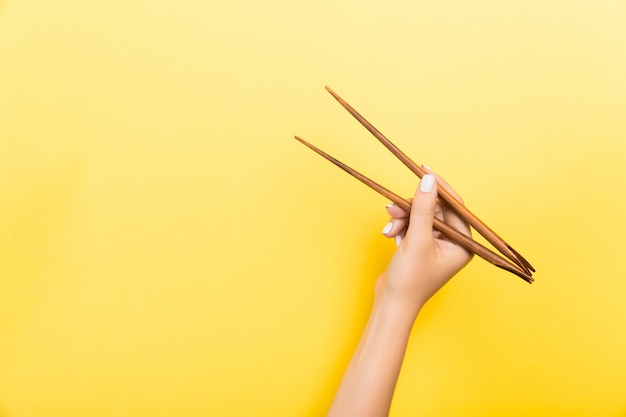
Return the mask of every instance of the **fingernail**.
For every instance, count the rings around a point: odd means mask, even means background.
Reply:
[[[432,173],[432,169],[427,165],[426,164],[422,164],[421,166],[428,171],[431,171]]]
[[[393,207],[395,204],[388,204],[387,203],[386,208],[388,208],[388,209]]]
[[[400,235],[396,235],[395,238],[395,240],[396,246],[400,246],[400,245],[402,241],[402,237]]]
[[[383,228],[382,233],[383,234],[385,235],[390,232],[393,226],[394,225],[390,222]]]
[[[419,186],[419,188],[421,192],[431,192],[433,189],[435,184],[435,180],[433,176],[429,174],[427,174],[423,176]]]

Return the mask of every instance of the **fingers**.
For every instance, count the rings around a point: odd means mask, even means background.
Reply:
[[[442,221],[445,221],[444,214],[444,210],[440,204],[437,204],[435,210],[435,218],[436,218]],[[442,239],[443,237],[442,233],[439,231],[435,229],[433,229],[433,237],[436,239]]]
[[[468,224],[453,211],[448,205],[443,205],[443,220],[448,224],[459,231],[467,236],[471,236],[471,230]]]
[[[417,244],[422,243],[427,243],[433,241],[432,229],[433,225],[433,220],[437,203],[437,186],[434,175],[429,174],[425,174],[421,180],[412,203],[410,217],[410,223],[406,235],[409,240]]]
[[[412,204],[411,214],[394,204],[387,205],[387,211],[391,217],[390,221],[382,230],[383,235],[390,238],[394,237],[398,246],[406,234],[413,235],[412,240],[430,241],[433,236],[436,240],[442,238],[440,233],[432,230],[433,217],[440,219],[470,237],[471,233],[469,226],[443,201],[437,205],[437,187],[444,189],[462,204],[463,199],[444,179],[436,174],[429,167],[421,165],[430,175],[426,175],[421,181]],[[413,232],[406,230],[409,220],[409,216],[411,220],[409,229],[413,229]],[[419,203],[415,204],[419,197]],[[414,223],[420,224],[414,227]]]
[[[403,232],[406,227],[408,223],[408,217],[406,218],[391,218],[389,222],[386,224],[382,230],[382,234],[387,237],[394,237],[398,235]]]
[[[384,227],[382,232],[385,237],[394,238],[397,247],[399,246],[403,239],[406,233],[406,228],[408,224],[409,216],[408,212],[393,204],[386,205],[387,211],[391,217],[389,223]]]
[[[386,206],[388,214],[393,218],[402,219],[408,218],[410,213],[404,210],[398,206],[394,204],[390,204]]]
[[[471,231],[468,224],[455,213],[449,206],[449,205],[442,201],[442,206],[443,218],[437,216],[444,221],[467,236],[471,236]],[[463,199],[444,179],[432,171],[429,167],[422,165],[423,170],[424,169],[436,178],[438,186],[445,190],[461,203],[463,204]]]
[[[462,203],[464,203],[462,198],[444,179],[434,172],[433,172],[431,168],[425,165],[420,165],[423,169],[436,178],[438,186],[446,191],[450,194],[457,200]]]
[[[427,175],[421,181],[416,193],[415,197],[412,201],[411,213],[408,212],[393,204],[387,205],[387,211],[391,217],[390,221],[386,224],[381,233],[387,237],[394,237],[398,246],[406,234],[412,233],[407,228],[410,217],[411,223],[410,229],[417,230],[418,226],[413,226],[414,223],[421,223],[419,234],[424,234],[424,238],[431,241],[433,236],[432,225],[434,216],[443,219],[444,212],[437,202],[436,182],[433,175]],[[415,240],[418,238],[414,237],[411,239]]]
[[[409,214],[408,212],[393,204],[386,205],[387,211],[391,217],[390,221],[385,226],[382,231],[383,235],[390,238],[395,238],[396,245],[400,244],[405,234],[405,230],[407,226],[409,218]]]

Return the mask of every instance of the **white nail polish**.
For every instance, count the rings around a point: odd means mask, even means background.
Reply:
[[[433,176],[429,174],[427,174],[423,176],[419,186],[420,191],[423,192],[430,192],[434,189],[435,180]]]
[[[387,203],[386,208],[389,208],[387,209],[394,207],[395,204],[388,204]]]
[[[390,222],[383,228],[382,233],[383,234],[385,235],[390,232],[393,226],[394,225]]]
[[[402,237],[400,235],[396,235],[395,238],[395,240],[396,246],[400,246],[400,245],[402,241]]]

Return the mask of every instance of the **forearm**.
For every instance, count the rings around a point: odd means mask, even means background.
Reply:
[[[411,308],[404,308],[393,300],[386,299],[384,295],[378,294],[366,327],[338,390],[328,415],[330,417],[343,416],[387,416],[405,352],[412,325],[419,309]]]
[[[366,327],[338,390],[328,415],[332,417],[379,417],[388,415],[395,387],[413,323],[423,304],[471,259],[471,255],[462,248],[433,234],[433,224],[437,208],[444,221],[466,235],[471,236],[469,226],[445,205],[437,206],[437,183],[429,169],[429,174],[424,175],[412,201],[410,213],[395,205],[388,206],[387,210],[392,217],[391,222],[382,230],[386,237],[404,236],[386,270],[376,283],[376,300]],[[444,188],[462,203],[460,198],[445,182],[438,178]]]

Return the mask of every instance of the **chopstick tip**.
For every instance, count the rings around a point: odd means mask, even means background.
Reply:
[[[307,147],[315,151],[315,152],[320,153],[321,151],[317,148],[308,142],[297,135],[295,135],[294,138],[301,143]]]
[[[526,269],[530,272],[536,272],[535,268],[518,252],[510,246],[511,245],[506,244],[506,247],[513,252],[513,253],[519,261],[519,262],[523,264]]]
[[[344,100],[339,97],[337,93],[328,86],[325,86],[326,91],[329,93],[338,101],[343,105],[344,105]]]

